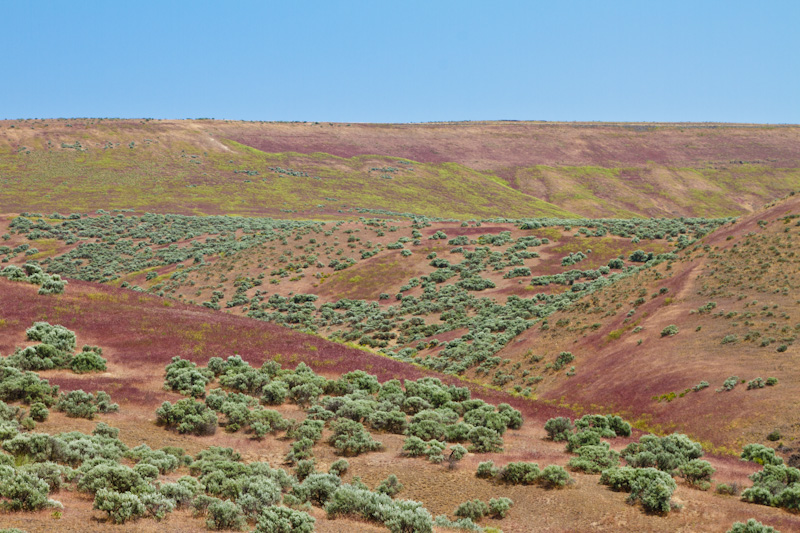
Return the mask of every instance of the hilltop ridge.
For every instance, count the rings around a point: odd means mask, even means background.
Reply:
[[[744,214],[800,186],[800,127],[792,125],[636,124],[507,122],[400,124],[275,123],[200,120],[50,119],[0,122],[0,171],[3,180],[0,201],[7,211],[90,211],[101,207],[190,214],[232,214],[303,218],[339,218],[362,208],[464,219],[492,217],[501,212],[507,216],[671,217],[678,216],[718,217]]]

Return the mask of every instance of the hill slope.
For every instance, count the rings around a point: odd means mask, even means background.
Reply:
[[[800,388],[800,354],[796,342],[800,326],[800,301],[796,298],[800,279],[796,252],[800,243],[800,197],[794,195],[732,225],[727,225],[677,255],[677,259],[639,273],[582,299],[570,309],[550,316],[547,327],[529,329],[499,354],[533,373],[542,373],[541,365],[532,361],[532,355],[549,355],[548,360],[564,349],[574,353],[575,375],[545,370],[536,391],[540,398],[612,410],[640,420],[642,427],[684,431],[715,445],[736,450],[747,442],[767,442],[767,435],[776,430],[787,444],[800,438],[797,417]],[[753,380],[777,377],[778,385],[764,387]],[[734,375],[733,390],[723,390],[723,383]],[[663,329],[675,325],[678,333],[671,335]]]
[[[6,211],[89,211],[114,208],[190,214],[233,214],[325,218],[346,216],[350,209],[374,209],[455,218],[554,216],[628,217],[633,216],[727,216],[745,213],[800,186],[800,128],[792,126],[669,124],[573,124],[505,122],[396,125],[295,123],[248,123],[224,121],[80,120],[0,121],[0,203]]]
[[[0,279],[0,349],[7,353],[12,347],[26,344],[25,329],[34,321],[45,320],[62,324],[76,332],[78,344],[97,343],[109,361],[106,373],[77,375],[63,370],[42,371],[41,375],[64,389],[107,390],[120,405],[120,413],[100,415],[100,420],[120,429],[120,438],[131,447],[146,442],[150,447],[179,446],[194,454],[213,445],[232,447],[242,454],[244,462],[265,461],[278,468],[291,443],[279,434],[255,441],[238,432],[223,432],[201,437],[181,434],[154,426],[154,413],[163,400],[176,401],[180,395],[162,389],[164,364],[176,355],[205,365],[210,355],[227,356],[236,351],[256,367],[261,361],[279,360],[289,368],[302,361],[333,379],[351,369],[366,369],[384,379],[391,377],[418,378],[426,373],[405,364],[262,323],[87,282],[73,282],[62,295],[38,296],[34,286]],[[567,414],[566,410],[509,396],[471,385],[474,395],[493,402],[508,401],[521,410],[525,420],[522,428],[506,432],[504,453],[469,454],[455,470],[420,459],[401,455],[402,437],[385,432],[374,435],[385,444],[381,450],[349,458],[350,470],[342,477],[349,483],[357,475],[372,488],[389,474],[396,474],[404,487],[399,497],[421,501],[432,513],[451,515],[457,503],[477,498],[511,497],[515,504],[505,519],[482,519],[481,524],[512,532],[535,531],[586,531],[594,529],[652,531],[700,530],[723,533],[733,521],[753,517],[787,531],[799,526],[797,517],[777,509],[743,503],[737,499],[699,491],[680,483],[674,497],[684,508],[665,516],[653,516],[625,503],[623,495],[598,484],[596,475],[570,472],[576,483],[565,490],[547,490],[537,486],[499,484],[474,477],[478,462],[490,459],[501,465],[514,460],[536,461],[540,464],[565,464],[570,456],[563,451],[563,444],[546,440],[542,425],[547,417]],[[64,490],[52,495],[66,506],[58,517],[47,511],[0,514],[4,527],[21,527],[28,531],[52,531],[55,517],[60,531],[104,531],[110,527],[103,513],[92,510],[92,495]],[[194,516],[187,510],[177,510],[162,522],[143,519],[113,527],[122,531],[169,531],[202,530],[203,518]],[[328,519],[316,504],[308,510],[317,520],[317,532],[378,531],[387,530],[349,518]],[[714,478],[720,482],[746,482],[745,476],[759,468],[753,463],[710,457],[718,472]],[[53,412],[48,420],[39,424],[37,431],[51,433],[75,430],[90,433],[96,422]],[[317,467],[324,472],[338,457],[326,442],[314,446]],[[285,418],[298,418],[302,412],[293,403],[277,407]],[[167,482],[190,472],[183,466],[163,479]],[[614,439],[613,446],[619,449],[632,439]]]

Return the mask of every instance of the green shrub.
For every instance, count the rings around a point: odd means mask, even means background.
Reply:
[[[295,474],[299,481],[303,482],[302,481],[312,473],[316,472],[316,466],[314,461],[306,459],[298,461],[295,470]]]
[[[502,437],[494,430],[484,427],[475,427],[468,433],[468,438],[471,443],[469,450],[474,453],[488,453],[503,452],[502,446],[503,442]]]
[[[661,334],[660,332],[661,337],[672,336],[676,335],[678,332],[678,327],[675,325],[670,325],[662,329]]]
[[[165,483],[160,486],[159,491],[160,494],[172,501],[176,508],[186,507],[189,505],[196,494],[192,489],[185,484],[179,483]]]
[[[743,451],[740,457],[742,460],[755,462],[761,465],[782,465],[784,461],[781,457],[777,455],[774,449],[757,443],[752,443],[744,446]]]
[[[716,486],[715,493],[722,495],[735,496],[739,494],[740,490],[738,483],[733,483],[730,485],[724,483],[720,483]]]
[[[255,529],[253,533],[312,533],[315,529],[315,525],[316,519],[305,512],[295,510],[284,507],[269,507],[263,510],[259,518]]]
[[[540,475],[536,478],[536,482],[546,488],[561,488],[573,482],[572,478],[569,475],[563,468],[557,465],[548,465],[542,470]]]
[[[38,375],[32,372],[21,371],[16,368],[0,365],[0,401],[10,402],[19,401],[29,404],[39,401],[49,407],[56,403],[59,386],[50,386],[47,380],[40,379]]]
[[[34,402],[30,408],[30,417],[37,422],[41,422],[46,421],[49,415],[49,411],[43,402]]]
[[[656,466],[660,470],[671,473],[679,466],[703,455],[702,445],[693,441],[683,434],[674,433],[663,437],[658,437],[654,435],[643,435],[638,442],[629,444],[621,454],[631,466],[639,467]]]
[[[323,390],[317,385],[313,383],[304,383],[290,388],[288,396],[290,400],[302,407],[308,405],[313,400],[323,393]]]
[[[732,526],[726,533],[780,533],[780,532],[771,527],[767,526],[756,520],[751,518],[745,523],[739,522],[735,522]]]
[[[126,452],[125,456],[136,461],[139,464],[147,464],[156,467],[160,474],[165,474],[173,471],[178,468],[180,460],[175,455],[167,453],[162,450],[153,450],[144,443]]]
[[[213,375],[213,371],[208,369],[198,369],[196,364],[190,361],[182,359],[178,356],[174,356],[165,369],[165,389],[170,390],[174,390],[183,394],[198,398],[205,397],[205,388]]]
[[[46,322],[35,322],[33,326],[26,330],[26,335],[29,340],[38,341],[51,346],[63,352],[72,353],[76,347],[76,337],[75,333],[60,325],[51,325]]]
[[[547,433],[549,438],[554,441],[566,441],[571,433],[573,426],[572,422],[569,418],[561,417],[557,417],[548,420],[545,424],[544,428]]]
[[[489,509],[489,514],[492,518],[499,519],[505,518],[507,513],[513,504],[513,501],[509,498],[502,497],[498,498],[493,498],[488,501]]]
[[[601,441],[601,436],[600,430],[593,428],[589,428],[569,435],[567,440],[566,451],[571,452],[575,452],[580,448],[584,446],[589,446],[600,445]]]
[[[434,439],[444,439],[445,433],[445,425],[435,420],[431,420],[421,420],[416,422],[412,422],[408,427],[405,432],[406,435],[417,437],[424,441],[428,441]]]
[[[20,432],[20,424],[15,420],[13,421],[4,421],[0,422],[0,442],[7,440],[12,439],[17,436]]]
[[[117,439],[120,429],[112,427],[107,424],[103,422],[98,422],[93,431],[92,435],[103,437],[106,437],[110,439]]]
[[[43,509],[51,505],[48,499],[49,487],[47,483],[34,474],[16,470],[10,466],[0,465],[0,509],[15,511],[31,511]]]
[[[92,419],[99,409],[95,404],[95,398],[93,394],[85,392],[82,390],[74,390],[61,397],[56,405],[56,409],[65,413],[67,417]]]
[[[622,436],[627,437],[631,435],[632,429],[631,424],[626,421],[620,417],[615,415],[609,415],[606,417],[609,422],[609,427],[614,431],[617,436]]]
[[[566,365],[570,363],[574,360],[574,356],[571,352],[561,351],[557,357],[555,362],[553,364],[552,368],[557,371],[564,367]]]
[[[464,422],[456,422],[458,423],[447,425],[445,427],[445,440],[448,442],[464,442],[469,440],[469,432],[475,427]]]
[[[302,501],[309,501],[316,505],[321,506],[325,504],[341,485],[341,479],[337,476],[329,474],[316,473],[318,474],[312,474],[305,478],[302,483],[294,487],[292,493]]]
[[[488,531],[492,533],[499,531],[492,528],[483,529],[470,519],[466,518],[463,518],[455,520],[451,520],[445,515],[438,515],[434,521],[434,525],[442,528],[469,531]]]
[[[236,502],[242,510],[246,517],[250,519],[256,519],[263,509],[281,502],[281,488],[275,480],[265,476],[252,476],[243,480],[241,484],[241,489],[237,498]]]
[[[541,473],[538,464],[525,462],[511,462],[499,470],[499,480],[505,483],[514,484],[531,484],[537,479]]]
[[[313,450],[314,442],[310,439],[306,438],[302,438],[299,440],[294,442],[291,447],[290,450],[285,459],[287,463],[300,463],[307,459],[313,457]]]
[[[159,521],[166,517],[167,514],[172,512],[175,508],[175,503],[170,499],[159,492],[146,492],[139,495],[140,502],[144,505],[147,515]]]
[[[374,411],[369,415],[367,422],[371,428],[380,431],[386,431],[390,433],[403,434],[406,430],[408,426],[405,414],[397,409],[390,411]],[[445,426],[445,431],[448,429]]]
[[[134,494],[127,492],[119,492],[103,488],[100,488],[96,494],[92,508],[106,512],[113,523],[120,524],[130,520],[135,520],[145,515],[146,509],[139,497]]]
[[[450,452],[447,456],[448,466],[450,469],[455,468],[457,462],[461,460],[465,456],[467,452],[467,448],[457,444],[450,447]]]
[[[111,402],[111,398],[109,394],[104,391],[97,391],[95,394],[95,404],[99,413],[105,413],[118,412],[119,410],[119,405]]]
[[[585,472],[591,474],[596,474],[611,467],[619,466],[619,453],[611,449],[607,443],[604,442],[598,445],[586,445],[577,449],[578,456],[569,460],[568,465],[571,469]]]
[[[500,411],[495,411],[493,407],[489,405],[484,405],[477,408],[469,410],[464,414],[464,422],[473,426],[487,428],[495,431],[498,435],[502,435],[506,430],[509,425],[510,418]]]
[[[349,462],[345,459],[340,459],[331,464],[329,469],[329,473],[340,477],[345,473],[346,473],[349,468]]]
[[[778,494],[774,501],[774,505],[795,513],[800,512],[800,485],[796,481],[794,484],[787,487]]]
[[[490,479],[495,477],[499,474],[500,470],[494,466],[494,461],[486,461],[484,462],[480,462],[477,468],[476,477],[486,479]]]
[[[205,494],[199,494],[192,500],[191,505],[193,512],[194,516],[206,516],[208,513],[208,508],[213,502],[222,501],[217,498],[209,496]]]
[[[61,465],[50,461],[40,462],[25,464],[19,467],[19,471],[33,475],[46,482],[48,486],[49,492],[58,491],[62,485],[63,477],[71,475],[73,471],[70,467]]]
[[[340,454],[347,455],[358,455],[362,453],[379,449],[382,445],[380,442],[373,440],[362,424],[348,419],[342,419],[333,423],[331,427],[333,433],[329,441]]]
[[[261,399],[262,402],[268,405],[280,405],[285,402],[288,394],[288,388],[284,382],[276,380],[266,384],[262,387],[261,392],[262,392]]]
[[[342,485],[333,495],[326,505],[325,509],[330,519],[339,516],[352,516],[371,521],[382,523],[392,532],[411,532],[430,533],[432,529],[432,519],[429,513],[417,502],[401,500],[397,502],[386,495],[369,491],[361,482],[353,485]]]
[[[715,470],[710,463],[704,460],[694,459],[680,466],[676,470],[677,475],[684,479],[691,485],[703,488],[708,488],[711,480],[711,476],[714,474]]]
[[[630,467],[612,467],[602,472],[600,480],[600,484],[609,486],[612,490],[625,492],[629,492],[631,487],[632,481],[636,478],[637,469]]]
[[[385,494],[393,498],[403,489],[403,485],[399,481],[395,474],[391,474],[385,479],[376,487],[375,491],[382,494]]]
[[[675,489],[675,483],[673,479],[663,472],[656,471],[663,476],[659,476],[648,477],[642,476],[637,477],[632,483],[631,490],[628,500],[632,502],[637,500],[641,501],[643,507],[647,512],[662,513],[667,513],[671,510],[670,499]]]
[[[609,486],[614,490],[629,492],[628,503],[634,503],[639,500],[647,512],[666,513],[670,511],[670,499],[677,485],[670,475],[665,472],[651,468],[614,467],[604,471],[601,476],[600,483]]]
[[[140,490],[146,486],[146,481],[138,471],[124,465],[114,463],[106,461],[95,465],[85,471],[83,475],[78,482],[77,487],[80,491],[95,493],[102,489],[107,489],[122,493],[130,492]]]
[[[218,424],[217,415],[203,403],[188,398],[177,401],[174,405],[166,401],[156,411],[158,425],[174,428],[180,433],[189,433],[199,435],[214,434]]]
[[[70,363],[71,353],[60,350],[49,344],[38,344],[21,349],[17,349],[6,361],[7,364],[23,370],[38,371],[64,367]]]
[[[100,348],[84,346],[83,351],[80,352],[70,361],[69,366],[72,371],[76,373],[85,373],[99,371],[105,371],[107,368],[107,361],[101,355]]]
[[[749,502],[765,505],[778,506],[791,510],[800,510],[800,491],[798,487],[800,483],[800,470],[780,464],[765,464],[762,470],[749,476],[753,482],[753,486],[743,491],[742,499]]]
[[[651,252],[648,253],[641,250],[636,250],[629,256],[629,260],[633,262],[639,262],[643,263],[651,260],[655,255]]]
[[[467,518],[476,521],[483,517],[489,513],[489,506],[484,502],[479,499],[475,499],[471,501],[464,502],[458,506],[454,513],[456,517]]]
[[[207,508],[207,513],[206,528],[213,530],[238,530],[243,528],[245,524],[244,516],[241,508],[233,502],[226,500],[217,500],[210,503]]]
[[[428,447],[425,454],[428,458],[429,461],[437,464],[441,463],[444,459],[444,455],[443,453],[447,443],[433,439],[427,442]]]

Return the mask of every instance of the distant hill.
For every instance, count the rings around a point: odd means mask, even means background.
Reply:
[[[504,216],[516,218],[538,216],[632,217],[729,216],[744,214],[800,186],[800,126],[702,124],[643,124],[492,122],[406,124],[265,123],[204,120],[175,121],[92,119],[0,121],[0,206],[4,212],[109,209],[196,214],[262,215],[289,218],[327,218],[358,215],[356,209],[374,209],[462,219]]]

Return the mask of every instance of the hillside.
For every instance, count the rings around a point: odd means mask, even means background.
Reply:
[[[800,194],[800,127],[741,124],[648,124],[501,122],[401,124],[262,123],[208,120],[51,119],[0,121],[0,526],[33,531],[144,531],[251,530],[255,533],[381,531],[405,533],[568,531],[728,531],[733,522],[755,518],[783,532],[800,530],[800,370],[797,337],[800,330]]]
[[[88,343],[100,346],[109,363],[106,372],[77,375],[65,370],[40,371],[41,376],[67,389],[106,390],[119,405],[119,413],[97,415],[94,421],[67,417],[55,411],[35,428],[37,432],[92,431],[98,420],[120,429],[119,438],[130,447],[144,443],[153,448],[177,445],[193,455],[210,446],[231,446],[241,453],[243,462],[266,461],[276,467],[292,469],[282,461],[292,442],[279,432],[257,440],[240,431],[220,431],[208,436],[183,435],[154,425],[154,413],[164,400],[174,402],[182,396],[163,389],[163,368],[175,355],[206,365],[211,355],[225,357],[237,353],[255,366],[265,361],[279,361],[289,369],[301,361],[333,380],[349,370],[366,369],[380,378],[420,378],[426,373],[401,363],[274,326],[114,288],[73,280],[63,295],[37,296],[35,286],[0,279],[2,352],[28,344],[24,330],[39,319],[61,324],[76,332],[78,345]],[[546,419],[568,411],[468,385],[475,395],[493,403],[507,401],[522,411],[523,425],[504,434],[504,453],[468,454],[455,469],[401,455],[402,437],[384,432],[373,432],[384,445],[381,450],[347,458],[351,466],[343,481],[355,483],[355,475],[372,488],[389,474],[396,474],[404,487],[399,497],[421,501],[432,513],[450,515],[458,502],[479,498],[511,497],[515,504],[504,519],[481,519],[481,526],[501,527],[505,531],[569,531],[634,529],[638,531],[673,531],[683,529],[723,532],[732,521],[754,517],[787,531],[798,527],[797,517],[769,507],[741,503],[736,499],[679,485],[673,499],[684,507],[665,516],[652,516],[624,503],[624,496],[597,483],[598,476],[570,471],[574,484],[560,491],[536,486],[503,484],[474,478],[478,462],[492,459],[501,466],[509,461],[535,461],[540,464],[565,464],[571,456],[563,451],[563,443],[549,442],[542,427]],[[193,517],[189,510],[176,510],[160,522],[145,519],[112,526],[101,511],[92,511],[92,494],[64,489],[51,494],[64,505],[63,510],[0,514],[4,527],[20,527],[30,532],[51,531],[55,524],[60,531],[181,531],[203,529],[203,518]],[[307,510],[316,518],[316,531],[386,531],[378,525],[343,517],[331,521],[316,504]],[[747,483],[745,477],[758,466],[729,458],[709,457],[717,470],[716,481]],[[313,447],[317,468],[324,472],[338,458],[331,446],[322,441]],[[273,408],[289,419],[302,418],[302,410],[292,402]],[[183,465],[175,471],[158,477],[165,483],[190,473]],[[632,438],[612,439],[615,450],[623,448]]]
[[[398,359],[469,378],[522,395],[572,406],[575,410],[598,409],[620,413],[648,430],[686,432],[720,451],[734,453],[749,441],[767,443],[766,436],[777,430],[788,447],[798,436],[792,417],[797,382],[794,342],[800,317],[792,290],[798,283],[793,268],[798,200],[794,195],[739,221],[548,220],[475,223],[371,219],[326,223],[234,218],[102,215],[65,220],[22,217],[0,219],[0,232],[11,232],[1,251],[12,265],[36,259],[50,273],[146,291],[196,305],[284,325],[381,351]],[[778,378],[778,386],[747,390],[749,380]],[[743,381],[730,392],[715,393],[731,375]],[[680,333],[662,338],[662,330],[673,323]],[[730,413],[731,397],[740,398],[744,405]],[[571,361],[557,362],[560,352],[570,352]],[[663,258],[646,268],[643,260],[659,256]]]
[[[796,253],[800,231],[797,226],[800,198],[793,195],[731,225],[725,226],[680,253],[675,260],[641,272],[580,300],[570,309],[552,314],[545,327],[530,329],[497,355],[524,369],[530,366],[532,354],[551,354],[566,349],[574,353],[575,374],[548,373],[535,392],[542,399],[611,410],[640,421],[642,427],[666,431],[685,431],[719,448],[734,451],[749,441],[767,442],[767,435],[775,431],[790,453],[799,436],[796,419],[799,377],[796,340],[800,321],[800,307],[797,299],[798,273]],[[777,386],[751,389],[750,381],[777,377]],[[725,381],[735,375],[733,391],[721,390]],[[664,335],[663,329],[671,325],[678,327],[676,335]]]
[[[251,123],[206,120],[184,121],[79,119],[0,121],[0,204],[6,212],[38,211],[85,212],[100,208],[190,214],[232,214],[298,218],[336,218],[357,216],[358,208],[462,219],[494,217],[499,213],[512,218],[540,216],[633,217],[719,217],[748,213],[772,199],[800,187],[800,128],[793,126],[698,124],[572,124],[512,122],[390,125],[307,123]]]

